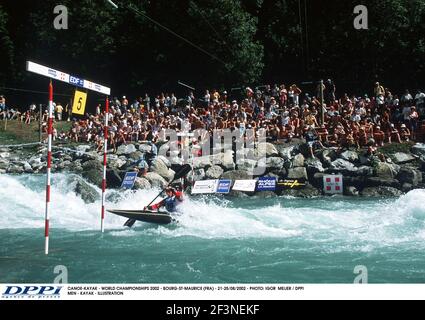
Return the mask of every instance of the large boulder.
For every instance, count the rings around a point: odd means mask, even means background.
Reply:
[[[398,180],[391,178],[371,177],[367,177],[365,181],[365,186],[368,187],[377,187],[384,186],[396,188],[400,188],[400,183]]]
[[[372,176],[374,175],[374,171],[372,167],[366,166],[362,166],[360,167],[359,167],[356,173],[357,176],[366,176],[364,177]]]
[[[91,160],[84,162],[82,166],[84,170],[95,170],[102,171],[103,167],[103,165],[100,161],[96,160]]]
[[[276,148],[274,144],[268,143],[266,143],[266,156],[269,157],[274,157],[279,155],[279,153]]]
[[[407,167],[402,167],[397,177],[398,180],[403,184],[403,183],[407,183],[415,187],[419,185],[422,181],[423,180],[422,173],[419,171],[415,169]]]
[[[233,170],[231,171],[225,172],[221,177],[221,179],[229,179],[233,181],[238,180],[247,180],[252,179],[252,175],[250,175],[247,171],[239,170]]]
[[[266,164],[267,170],[271,170],[280,169],[284,167],[284,163],[285,163],[284,159],[283,159],[279,157],[270,157],[266,159]]]
[[[106,175],[107,183],[108,188],[120,188],[122,184],[123,178],[125,174],[125,172],[124,171],[120,171],[114,168],[110,169],[107,169]]]
[[[233,170],[235,169],[235,165],[233,155],[233,151],[231,150],[227,150],[226,152],[222,153],[215,154],[211,157],[214,165],[218,165],[222,167],[226,170]]]
[[[10,153],[8,152],[1,152],[0,155],[0,159],[6,159],[10,157]]]
[[[417,143],[411,148],[411,152],[416,155],[419,156],[425,156],[425,144],[423,143]]]
[[[165,188],[168,184],[166,180],[156,172],[148,172],[145,177],[150,183],[153,188],[161,188],[161,189]]]
[[[384,178],[396,178],[398,174],[400,171],[400,166],[396,164],[384,162],[377,162],[374,169],[374,174],[379,177]]]
[[[347,186],[349,187],[346,187],[344,191],[344,195],[349,196],[359,196],[359,192],[356,187],[352,186]]]
[[[357,152],[348,150],[340,154],[340,158],[350,162],[355,163],[359,161],[359,156]]]
[[[402,195],[401,191],[395,188],[383,186],[381,187],[369,187],[364,189],[361,193],[362,196],[367,197],[398,197]]]
[[[297,154],[293,159],[292,163],[294,168],[299,167],[304,167],[305,157],[301,154]]]
[[[139,190],[147,190],[152,188],[151,183],[147,180],[149,179],[137,177],[135,181],[134,188],[134,189]]]
[[[150,171],[155,172],[161,176],[169,181],[170,181],[173,179],[174,175],[174,171],[173,171],[167,167],[167,166],[158,156],[153,162],[150,168]]]
[[[93,203],[100,199],[100,196],[96,190],[81,179],[78,179],[74,190],[77,195],[80,195],[83,201],[88,204]]]
[[[101,187],[103,178],[103,175],[102,170],[91,169],[89,170],[85,170],[82,172],[82,176],[91,183],[97,186],[97,187]]]
[[[281,195],[285,196],[289,196],[303,198],[311,198],[321,196],[322,192],[308,183],[307,183],[305,187],[302,189],[297,190],[293,189],[290,189],[282,190]]]
[[[292,168],[288,170],[288,179],[308,179],[308,177],[306,168],[302,167],[298,167],[296,168]]]
[[[212,165],[211,158],[210,156],[203,156],[201,157],[195,157],[193,160],[193,166],[195,169],[206,168],[204,167],[209,167]]]
[[[348,161],[343,159],[337,159],[330,164],[330,172],[333,173],[353,174],[357,173],[358,169],[358,168]]]
[[[275,146],[279,153],[280,157],[281,157],[286,160],[291,160],[295,151],[295,146],[292,146],[288,147],[284,145],[277,145]]]
[[[219,179],[222,175],[224,172],[224,171],[220,166],[216,165],[212,166],[206,171],[206,172],[205,176],[209,179]]]
[[[323,173],[325,170],[321,161],[317,158],[307,158],[309,159],[305,160],[305,164],[308,174],[313,175],[318,172]]]
[[[394,153],[396,154],[391,155],[391,159],[397,164],[403,164],[415,161],[416,158],[414,157],[410,154],[400,152]]]
[[[122,144],[124,145],[119,146],[117,150],[117,154],[120,155],[128,155],[132,153],[137,151],[135,146],[132,144],[126,144],[128,145]]]
[[[319,153],[319,157],[323,163],[324,164],[327,166],[330,166],[332,162],[336,160],[337,159],[337,155],[335,151],[331,149],[325,149]]]
[[[196,169],[193,171],[193,175],[192,173],[188,174],[187,178],[190,183],[194,183],[196,181],[204,180],[205,176],[206,176],[205,171],[204,169]]]

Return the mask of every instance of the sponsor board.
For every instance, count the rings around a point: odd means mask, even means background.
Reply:
[[[343,192],[343,175],[327,175],[323,177],[324,187],[324,192],[327,194],[342,194]]]
[[[275,191],[276,189],[276,183],[277,181],[275,177],[261,177],[258,179],[257,190],[258,191]]]
[[[127,172],[122,183],[121,188],[128,189],[132,189],[134,185],[135,181],[137,177],[137,172]]]
[[[194,186],[192,190],[192,194],[211,194],[216,192],[217,188],[218,180],[206,180],[204,181],[196,181]]]
[[[238,191],[250,192],[254,192],[256,188],[257,181],[255,180],[236,180],[234,186],[233,185],[233,190]]]
[[[34,73],[60,81],[65,82],[72,85],[101,93],[107,95],[111,95],[111,89],[105,86],[68,74],[61,71],[29,61],[27,61],[27,71]]]
[[[216,192],[222,194],[227,194],[229,193],[231,188],[232,180],[219,180]]]

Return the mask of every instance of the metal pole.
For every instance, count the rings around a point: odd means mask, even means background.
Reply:
[[[320,105],[321,113],[321,125],[325,124],[324,123],[324,106],[323,108],[324,100],[324,90],[323,92],[324,81],[322,80],[320,80],[320,99],[321,107]]]
[[[108,131],[109,109],[109,97],[106,97],[105,112],[104,133],[104,151],[103,170],[102,191],[102,198],[101,219],[101,231],[103,234],[104,230],[105,206],[106,184],[106,179],[107,159],[107,155],[108,145],[107,147],[108,139]]]
[[[49,251],[49,226],[50,204],[50,194],[51,174],[52,152],[52,143],[53,121],[53,88],[52,81],[50,81],[49,90],[49,108],[48,112],[49,116],[48,123],[48,141],[47,164],[46,188],[46,198],[45,221],[45,254],[47,255]]]
[[[39,108],[39,142],[42,143],[42,106],[40,103]]]

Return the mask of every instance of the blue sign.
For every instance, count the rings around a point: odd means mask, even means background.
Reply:
[[[127,172],[121,186],[121,188],[129,189],[133,188],[137,176],[137,172]]]
[[[260,177],[258,181],[257,187],[257,191],[275,191],[277,182],[275,177]]]
[[[69,82],[74,85],[80,87],[84,87],[84,80],[77,77],[71,75],[69,79],[70,79]]]
[[[218,186],[217,187],[217,191],[215,192],[219,193],[226,194],[230,192],[230,191],[232,180],[219,180]]]

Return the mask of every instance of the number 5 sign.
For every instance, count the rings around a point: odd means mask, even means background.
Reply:
[[[73,114],[84,115],[85,113],[85,109],[87,98],[87,93],[77,90],[76,90],[74,98],[73,106],[72,111]]]

